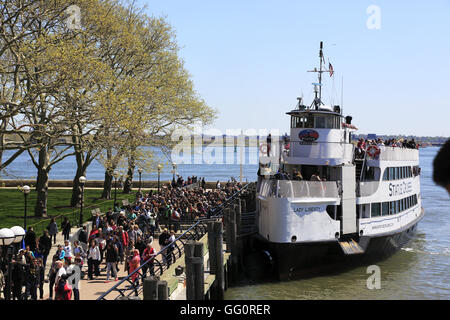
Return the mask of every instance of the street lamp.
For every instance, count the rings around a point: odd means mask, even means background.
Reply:
[[[6,300],[10,300],[11,298],[12,271],[12,254],[10,246],[11,244],[15,243],[16,239],[16,235],[14,231],[10,229],[4,228],[0,230],[0,244],[3,248],[2,247],[2,252],[3,258],[7,261],[8,281],[5,286],[4,295]],[[17,237],[19,242],[22,240],[25,232],[22,228],[23,233],[23,237]]]
[[[26,186],[23,186],[24,200],[24,228],[26,231],[26,227],[27,211],[27,197],[30,192],[30,187],[28,185],[24,185]]]
[[[80,227],[81,227],[83,223],[83,213],[84,195],[84,188],[86,180],[87,180],[86,177],[82,176],[79,178],[79,182],[81,189],[80,206],[79,228]]]
[[[138,169],[139,175],[139,193],[141,193],[141,179],[142,169],[140,168]]]
[[[162,165],[160,164],[159,163],[157,167],[158,171],[158,195],[160,192],[160,172],[162,168]]]
[[[117,182],[118,172],[116,171],[114,171],[113,174],[115,181],[115,185],[114,200],[113,208],[115,208],[116,204],[117,194]]]
[[[173,171],[172,169],[173,176],[173,180],[175,180],[175,176],[177,164],[174,162],[172,163]]]

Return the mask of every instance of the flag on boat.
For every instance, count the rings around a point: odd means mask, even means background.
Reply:
[[[332,63],[329,63],[329,67],[330,77],[332,77],[334,73],[334,70],[332,65],[330,64]]]

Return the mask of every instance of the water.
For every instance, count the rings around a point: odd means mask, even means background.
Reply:
[[[388,259],[377,263],[381,271],[381,289],[369,290],[367,286],[367,280],[372,273],[367,274],[367,265],[337,275],[316,277],[304,280],[258,284],[243,283],[238,287],[229,288],[226,292],[225,298],[231,300],[262,300],[339,299],[445,299],[450,299],[450,278],[448,274],[450,267],[450,197],[444,189],[436,186],[432,180],[432,162],[439,148],[435,147],[420,149],[420,164],[422,168],[421,183],[421,193],[424,207],[426,211],[423,220],[419,223],[416,235],[408,245]]]
[[[316,277],[311,279],[278,283],[253,284],[243,283],[238,287],[228,288],[225,298],[230,300],[291,299],[450,299],[450,281],[448,274],[450,267],[450,199],[446,191],[432,183],[432,162],[439,148],[435,147],[420,149],[420,161],[422,169],[421,182],[421,195],[426,213],[424,219],[420,222],[414,239],[404,248],[388,259],[377,264],[381,270],[381,290],[368,290],[366,282],[369,276],[366,265],[337,275]],[[234,164],[211,164],[207,165],[191,164],[179,164],[176,172],[186,177],[192,175],[203,177],[208,181],[226,181],[232,176],[238,179],[240,170],[239,161],[239,148],[235,154],[234,148],[228,148],[223,151],[233,158]],[[21,156],[1,174],[1,179],[28,179],[36,176],[36,170],[26,153]],[[50,174],[50,179],[72,180],[75,173],[75,160],[70,157],[54,166]],[[258,165],[253,162],[257,149],[246,149],[245,165],[243,165],[244,179],[254,182]],[[100,163],[95,162],[88,168],[87,178],[93,180],[103,180],[104,169]],[[157,180],[157,172],[144,172],[142,176],[143,180]],[[169,180],[172,176],[170,169],[163,170],[161,180]],[[156,150],[156,156],[165,161],[161,153]],[[205,156],[205,161],[212,160],[213,156]]]
[[[191,157],[182,162],[182,153],[174,155],[173,161],[177,164],[176,172],[185,178],[194,175],[201,177],[205,177],[205,181],[228,181],[232,177],[239,181],[240,171],[240,152],[239,147],[236,151],[233,147],[217,148],[215,153],[205,147],[193,150]],[[15,161],[4,170],[0,172],[0,179],[35,179],[37,175],[37,170],[33,164],[27,152],[20,155]],[[154,164],[150,170],[142,172],[142,179],[145,181],[155,181],[158,179],[157,168],[158,163],[163,164],[164,168],[162,169],[160,177],[161,181],[166,181],[171,180],[173,175],[171,164],[159,149],[155,148],[150,148],[154,153]],[[243,181],[256,181],[256,175],[258,168],[258,150],[256,147],[244,148],[243,155]],[[49,176],[50,180],[73,180],[75,174],[76,164],[74,156],[66,158],[52,167]],[[87,168],[86,178],[89,180],[103,180],[104,176],[105,170],[102,164],[96,160]],[[13,152],[11,151],[6,151],[3,157],[3,161],[6,161]],[[138,180],[138,173],[136,168],[133,179]],[[120,174],[125,174],[127,168],[123,168]],[[203,158],[198,159],[203,153]]]

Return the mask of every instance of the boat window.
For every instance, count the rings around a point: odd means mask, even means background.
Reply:
[[[382,205],[382,215],[385,216],[389,215],[389,202],[383,202]]]
[[[307,128],[314,128],[314,117],[311,115],[306,118],[306,122],[304,123],[304,127]]]
[[[395,202],[389,202],[389,214],[391,215],[395,214]]]
[[[395,172],[394,168],[392,167],[390,167],[389,170],[389,180],[394,180],[395,178],[394,174]]]
[[[383,180],[387,181],[385,180],[389,180],[389,168],[386,168],[384,172],[383,179]]]
[[[399,212],[401,212],[405,210],[404,206],[404,202],[402,198],[400,201],[399,199]]]
[[[321,116],[318,116],[314,119],[316,119],[315,128],[326,128],[326,121],[325,117]]]
[[[330,117],[326,117],[326,128],[333,129],[335,128],[335,124],[334,119],[335,117],[328,116]]]
[[[401,201],[403,201],[403,205],[405,211],[406,210],[408,209],[407,202],[407,198],[405,198]]]
[[[372,203],[371,206],[371,216],[373,217],[377,217],[381,215],[381,203]]]
[[[396,208],[395,213],[399,213],[400,211],[400,200],[396,200],[398,201],[395,201],[396,205]]]
[[[400,176],[399,167],[396,167],[394,168],[395,174],[394,173],[395,179],[401,179],[399,178]]]
[[[335,117],[336,125],[334,126],[338,129],[341,129],[341,121],[340,117]]]

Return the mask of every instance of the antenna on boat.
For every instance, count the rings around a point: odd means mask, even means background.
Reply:
[[[323,43],[321,40],[320,45],[319,57],[320,59],[320,66],[318,71],[315,67],[313,71],[307,71],[310,72],[317,72],[318,74],[318,83],[313,83],[314,87],[315,97],[313,104],[315,105],[315,109],[318,110],[319,107],[322,102],[321,100],[322,90],[322,73],[325,72],[329,72],[323,70]]]
[[[344,100],[344,77],[342,76],[341,92],[341,113],[343,116],[344,112],[343,114]]]

